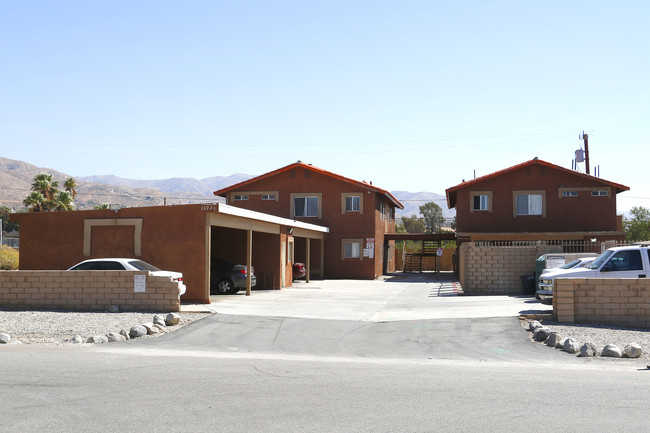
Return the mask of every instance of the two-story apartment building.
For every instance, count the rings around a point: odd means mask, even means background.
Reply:
[[[299,161],[292,164],[214,192],[215,195],[225,197],[228,204],[255,211],[328,227],[329,231],[324,241],[310,244],[299,237],[289,238],[290,248],[294,252],[290,256],[294,262],[304,261],[310,256],[312,276],[324,278],[349,278],[374,279],[386,272],[394,272],[394,241],[386,241],[383,234],[395,232],[395,208],[403,209],[403,205],[390,193],[369,183],[354,180]]]
[[[446,189],[448,207],[457,209],[457,231],[459,239],[475,241],[488,240],[625,240],[625,234],[622,230],[622,218],[616,214],[616,194],[630,189],[626,186],[558,166],[536,158],[525,162],[473,180]]]

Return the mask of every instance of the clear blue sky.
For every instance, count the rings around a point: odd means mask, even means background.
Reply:
[[[224,176],[236,173],[261,174],[299,160],[391,190],[443,192],[452,185],[537,157],[568,168],[581,142],[577,134],[588,131],[592,166],[600,166],[600,177],[632,187],[618,199],[620,212],[636,205],[650,207],[650,184],[647,159],[650,134],[650,2],[644,1],[334,1],[0,1],[0,156],[51,168],[76,176],[107,174],[139,179]]]

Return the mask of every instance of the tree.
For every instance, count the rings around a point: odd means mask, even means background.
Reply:
[[[53,175],[46,173],[40,173],[34,177],[30,194],[24,199],[23,203],[31,212],[61,211],[73,209],[73,200],[76,193],[77,184],[75,178],[69,178],[65,180],[65,191],[59,191],[59,182],[53,179]]]
[[[10,215],[13,210],[6,206],[2,206],[0,209],[0,219],[2,220],[1,224],[1,228],[5,231],[10,232],[19,230],[19,224],[15,222],[10,222]]]
[[[404,228],[407,233],[425,233],[425,226],[424,221],[420,218],[414,215],[410,216],[402,216],[402,224]]]
[[[65,180],[64,185],[64,189],[71,194],[72,199],[73,201],[76,196],[77,192],[76,193],[76,189],[78,186],[75,179],[72,177],[70,177]]]
[[[636,206],[630,209],[631,218],[624,218],[623,222],[626,233],[626,239],[631,242],[650,240],[650,209],[640,206]]]
[[[442,211],[440,206],[433,202],[429,202],[419,207],[420,212],[423,216],[425,229],[427,233],[439,233],[445,221]]]

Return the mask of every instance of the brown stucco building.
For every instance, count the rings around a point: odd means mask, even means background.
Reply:
[[[394,272],[394,241],[385,240],[384,234],[395,232],[395,208],[403,209],[403,205],[387,191],[368,183],[354,180],[299,161],[276,170],[214,192],[215,195],[225,197],[228,204],[289,219],[328,227],[330,231],[323,243],[312,243],[310,251],[312,275],[324,278],[350,278],[373,279],[387,272]],[[307,245],[299,238],[295,245],[295,261],[305,260]]]
[[[629,187],[589,175],[570,170],[536,158],[515,166],[448,188],[446,192],[448,207],[457,209],[457,231],[459,240],[483,241],[514,240],[625,240],[625,234],[622,229],[622,218],[616,214],[616,194],[629,190]]]
[[[292,243],[299,239],[305,244],[321,245],[328,231],[326,227],[260,213],[222,204],[197,205],[126,208],[115,210],[99,210],[11,214],[12,221],[20,222],[21,238],[19,269],[24,270],[64,270],[85,259],[108,257],[133,257],[149,262],[162,269],[182,272],[187,290],[180,302],[209,303],[210,262],[212,257],[221,257],[254,267],[257,280],[257,288],[277,289],[291,285]]]

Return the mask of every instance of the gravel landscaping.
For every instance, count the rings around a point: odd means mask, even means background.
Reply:
[[[154,321],[155,312],[121,312],[117,313],[101,312],[30,311],[18,311],[0,310],[0,333],[5,333],[11,336],[11,344],[27,344],[60,345],[76,344],[71,341],[76,335],[80,335],[84,341],[91,336],[104,335],[110,332],[119,333],[123,328],[128,332],[131,327]],[[210,314],[200,313],[179,313],[181,322],[177,325],[162,328],[162,332],[141,338],[149,338],[169,332],[173,332],[184,326],[208,316]]]
[[[612,344],[622,348],[632,343],[639,343],[644,350],[643,359],[650,359],[650,330],[635,329],[603,326],[597,325],[586,325],[567,323],[563,323],[550,320],[540,320],[543,326],[550,328],[562,336],[571,338],[581,343],[585,343],[589,342],[593,343],[602,350],[607,344]],[[528,330],[529,320],[522,320],[521,324],[524,329]]]

